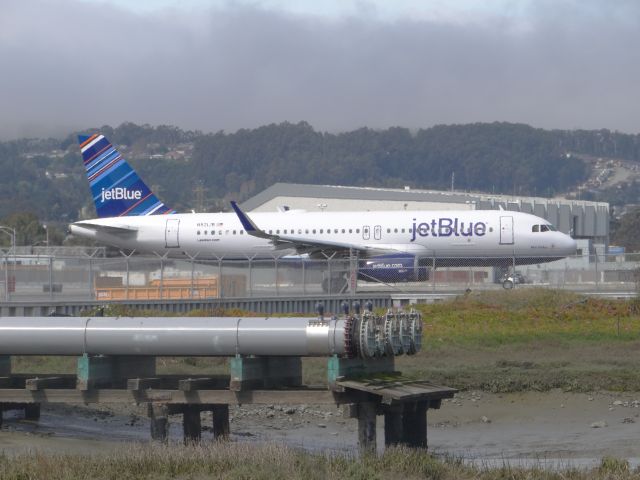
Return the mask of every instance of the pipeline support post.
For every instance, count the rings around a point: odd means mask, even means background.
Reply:
[[[201,410],[200,405],[185,405],[183,408],[183,427],[184,441],[185,445],[190,445],[199,443],[201,439]]]
[[[237,356],[229,359],[230,375],[230,390],[237,391],[260,388],[272,388],[302,386],[302,368],[301,357],[279,357],[275,356],[263,357],[247,357]]]
[[[225,404],[217,404],[212,406],[213,429],[214,440],[228,440],[230,434],[229,405]]]
[[[76,388],[80,390],[87,390],[98,387],[109,386],[126,382],[127,379],[132,378],[144,377],[149,378],[155,376],[156,368],[155,356],[108,356],[84,354],[78,358],[77,365],[77,379]]]
[[[11,356],[7,355],[0,355],[0,376],[9,376],[11,373]]]
[[[156,442],[167,443],[168,439],[169,424],[168,419],[169,411],[167,404],[149,403],[148,406],[148,415],[150,419],[150,427],[151,439]]]
[[[416,402],[408,402],[403,405],[403,416],[402,420],[403,426],[403,438],[402,443],[409,447],[416,448],[427,448],[427,410],[429,405],[428,401],[420,401]]]
[[[358,403],[357,407],[358,429],[358,441],[361,454],[376,454],[376,423],[377,403],[370,401]]]
[[[384,414],[384,423],[385,445],[386,446],[400,445],[403,441],[404,432],[403,421],[403,405],[398,403],[385,407]]]
[[[328,382],[329,388],[333,390],[338,389],[336,382],[345,378],[354,378],[383,373],[390,374],[395,374],[395,368],[394,357],[390,356],[366,359],[360,358],[341,358],[334,355],[328,359],[327,368]]]

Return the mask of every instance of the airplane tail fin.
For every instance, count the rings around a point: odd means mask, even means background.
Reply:
[[[108,217],[168,214],[176,213],[158,199],[123,157],[103,135],[99,134],[92,135],[79,135],[78,138],[88,181],[99,218]]]

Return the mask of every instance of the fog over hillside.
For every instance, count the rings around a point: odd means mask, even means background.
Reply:
[[[320,131],[341,132],[361,127],[382,128],[399,125],[414,129],[441,124],[503,121],[523,123],[545,128],[601,128],[640,133],[639,104],[640,57],[640,3],[632,1],[531,0],[517,3],[493,0],[480,16],[476,10],[446,8],[442,2],[414,3],[415,15],[390,16],[370,1],[352,2],[349,10],[329,17],[286,8],[275,2],[194,2],[164,2],[151,10],[134,10],[113,1],[90,2],[78,0],[5,0],[0,3],[0,106],[0,139],[30,136],[64,135],[71,130],[125,122],[177,125],[206,132],[229,131],[285,121],[296,123],[302,119]]]

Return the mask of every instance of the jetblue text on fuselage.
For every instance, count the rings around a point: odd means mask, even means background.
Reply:
[[[411,242],[415,241],[417,237],[438,237],[461,236],[465,237],[480,236],[484,236],[487,231],[487,225],[482,222],[478,222],[462,221],[457,218],[446,218],[433,219],[427,222],[419,222],[414,218],[411,229]]]
[[[142,197],[142,192],[139,190],[130,190],[124,187],[116,187],[109,190],[102,188],[101,193],[101,201],[103,202],[106,200],[140,200]]]

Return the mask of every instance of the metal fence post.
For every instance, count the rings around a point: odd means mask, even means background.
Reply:
[[[93,256],[92,254],[89,258],[89,283],[88,281],[89,287],[89,296],[90,300],[94,300],[95,290],[94,286],[93,269]]]
[[[125,297],[128,301],[129,297],[130,275],[130,258],[128,255],[125,260],[126,264],[126,278],[125,293]]]
[[[49,263],[48,267],[49,271],[49,276],[48,280],[49,282],[49,288],[50,298],[52,301],[53,297],[53,271],[52,267],[53,263],[53,257],[49,255]]]
[[[275,285],[275,292],[276,296],[279,296],[279,290],[278,271],[278,258],[274,256],[274,265]]]
[[[599,291],[599,278],[598,259],[598,254],[597,249],[594,250],[595,264],[595,289]]]
[[[303,291],[303,295],[307,296],[306,295],[307,293],[306,276],[306,267],[305,263],[306,263],[303,259],[302,264],[302,279]]]
[[[435,250],[432,259],[432,286],[432,291],[435,292],[436,290],[436,259]]]
[[[164,257],[161,257],[160,262],[160,277],[159,296],[160,300],[163,300],[163,296],[164,276]]]
[[[191,272],[190,287],[189,298],[193,299],[195,287],[194,283],[195,269],[195,256],[193,257],[190,256],[191,264]]]
[[[253,259],[255,258],[255,254],[254,256],[248,258],[248,286],[247,293],[248,297],[252,298],[253,296],[253,291],[252,287],[253,279],[252,280],[253,272]]]
[[[222,277],[222,257],[218,257],[218,298],[223,298],[223,291],[222,286],[223,288]]]
[[[350,248],[349,276],[348,280],[349,284],[348,290],[351,295],[355,296],[357,289],[358,260],[358,254],[351,249]]]
[[[9,289],[9,283],[8,262],[8,256],[5,252],[5,254],[3,254],[4,258],[5,270],[5,300],[8,301],[10,300]]]

